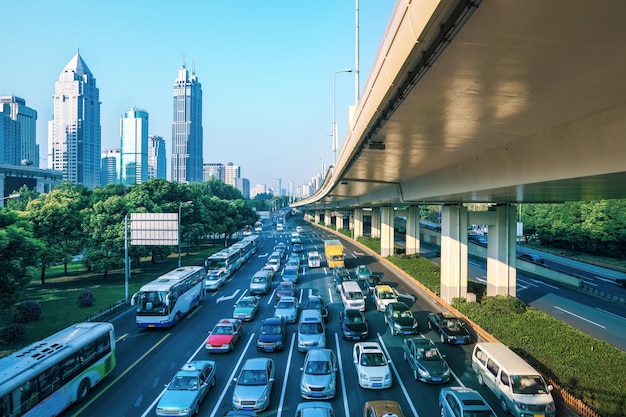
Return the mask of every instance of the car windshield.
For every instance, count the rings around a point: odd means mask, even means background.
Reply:
[[[386,291],[381,293],[381,298],[384,299],[394,299],[395,297],[394,293],[389,291]]]
[[[302,334],[321,334],[323,331],[321,323],[302,323],[300,326],[299,332]]]
[[[176,376],[171,382],[168,387],[168,389],[173,390],[198,390],[198,381],[197,377],[193,376]]]
[[[330,374],[331,371],[329,362],[324,361],[309,361],[304,371],[308,374],[317,375],[323,375]]]
[[[216,326],[213,331],[213,334],[223,335],[226,334],[232,334],[233,332],[233,330],[231,326]]]
[[[253,307],[254,305],[253,301],[249,300],[242,300],[238,303],[238,307]]]
[[[513,393],[518,394],[530,394],[532,395],[545,394],[548,392],[546,387],[542,379],[539,375],[528,375],[520,376],[514,375],[510,377],[513,390]]]
[[[261,370],[243,370],[239,379],[238,382],[239,385],[253,386],[256,385],[267,385],[267,378],[265,373]]]
[[[437,360],[441,359],[437,350],[438,349],[432,348],[428,348],[430,349],[419,349],[418,352],[418,357],[428,360]]]
[[[281,332],[281,327],[278,325],[263,325],[261,329],[261,333],[264,334],[280,334]]]
[[[455,331],[459,331],[460,330],[462,326],[461,322],[457,319],[448,319],[443,321],[443,326],[448,329]]]
[[[495,415],[489,410],[464,410],[463,413],[463,417],[495,417]]]
[[[255,283],[261,283],[265,281],[266,280],[262,277],[253,277],[252,282]]]
[[[394,311],[393,314],[393,318],[413,318],[413,316],[410,310],[402,310],[400,311]]]
[[[348,298],[353,299],[361,299],[363,298],[363,294],[360,292],[348,292]]]
[[[294,308],[294,301],[288,300],[290,301],[285,301],[281,300],[277,305],[276,308],[279,309],[290,309]]]
[[[361,315],[347,315],[349,323],[363,323],[364,321]]]
[[[366,366],[386,366],[386,361],[383,354],[380,351],[375,353],[363,353],[361,356],[361,365]]]

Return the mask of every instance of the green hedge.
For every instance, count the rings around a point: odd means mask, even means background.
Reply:
[[[595,339],[563,322],[525,305],[518,298],[501,296],[491,297],[482,297],[484,285],[472,284],[472,292],[476,292],[479,302],[469,303],[462,299],[456,299],[452,302],[456,308],[509,347],[546,375],[552,378],[570,393],[581,400],[603,417],[626,417],[626,353],[602,341]],[[440,294],[440,267],[425,258],[414,256],[392,256],[387,259],[437,294]],[[365,238],[358,241],[375,251],[380,252],[380,243],[378,239]]]

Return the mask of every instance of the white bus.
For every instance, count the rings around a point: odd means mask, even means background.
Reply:
[[[253,253],[254,242],[245,238],[240,241],[232,245],[231,248],[235,248],[240,250],[241,254],[241,260],[242,264],[245,263],[252,257]]]
[[[206,272],[208,273],[213,270],[222,270],[226,272],[228,277],[240,268],[242,264],[241,251],[239,248],[235,248],[231,247],[222,250],[210,256],[206,262]]]
[[[132,296],[131,305],[136,306],[136,323],[138,327],[170,327],[177,324],[179,320],[193,308],[198,305],[204,293],[205,275],[204,268],[200,266],[184,266],[174,270],[141,287],[139,291]]]
[[[1,417],[57,416],[74,402],[85,400],[90,390],[113,370],[116,364],[115,349],[115,335],[113,325],[109,323],[88,322],[75,324],[38,342],[32,344],[0,360],[0,413]]]

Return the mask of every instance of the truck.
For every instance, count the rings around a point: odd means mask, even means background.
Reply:
[[[328,265],[328,267],[332,269],[338,266],[345,266],[344,261],[344,247],[342,243],[337,239],[333,239],[324,241],[325,255]]]

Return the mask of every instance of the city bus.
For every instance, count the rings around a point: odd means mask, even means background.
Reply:
[[[231,246],[209,256],[205,264],[207,273],[213,270],[222,270],[226,272],[227,276],[231,275],[241,267],[242,263],[241,252],[239,248],[234,248]]]
[[[261,242],[260,237],[259,235],[253,235],[246,237],[242,240],[246,240],[252,242],[252,249],[251,249],[253,256],[259,250]]]
[[[253,253],[254,242],[247,239],[247,237],[240,241],[231,245],[231,248],[235,248],[240,250],[241,254],[241,260],[242,264],[245,263],[252,257]]]
[[[198,304],[204,294],[205,274],[204,268],[200,266],[184,266],[167,273],[141,287],[139,291],[132,296],[131,305],[136,306],[136,323],[138,327],[146,328],[159,327],[170,327],[177,324],[182,317]]]
[[[259,233],[263,231],[263,223],[261,221],[257,221],[254,225],[254,228],[255,232]]]
[[[73,403],[85,400],[91,389],[111,372],[116,365],[115,348],[116,339],[113,325],[109,323],[90,322],[75,324],[40,341],[32,344],[0,360],[0,416],[5,417],[57,416]]]

